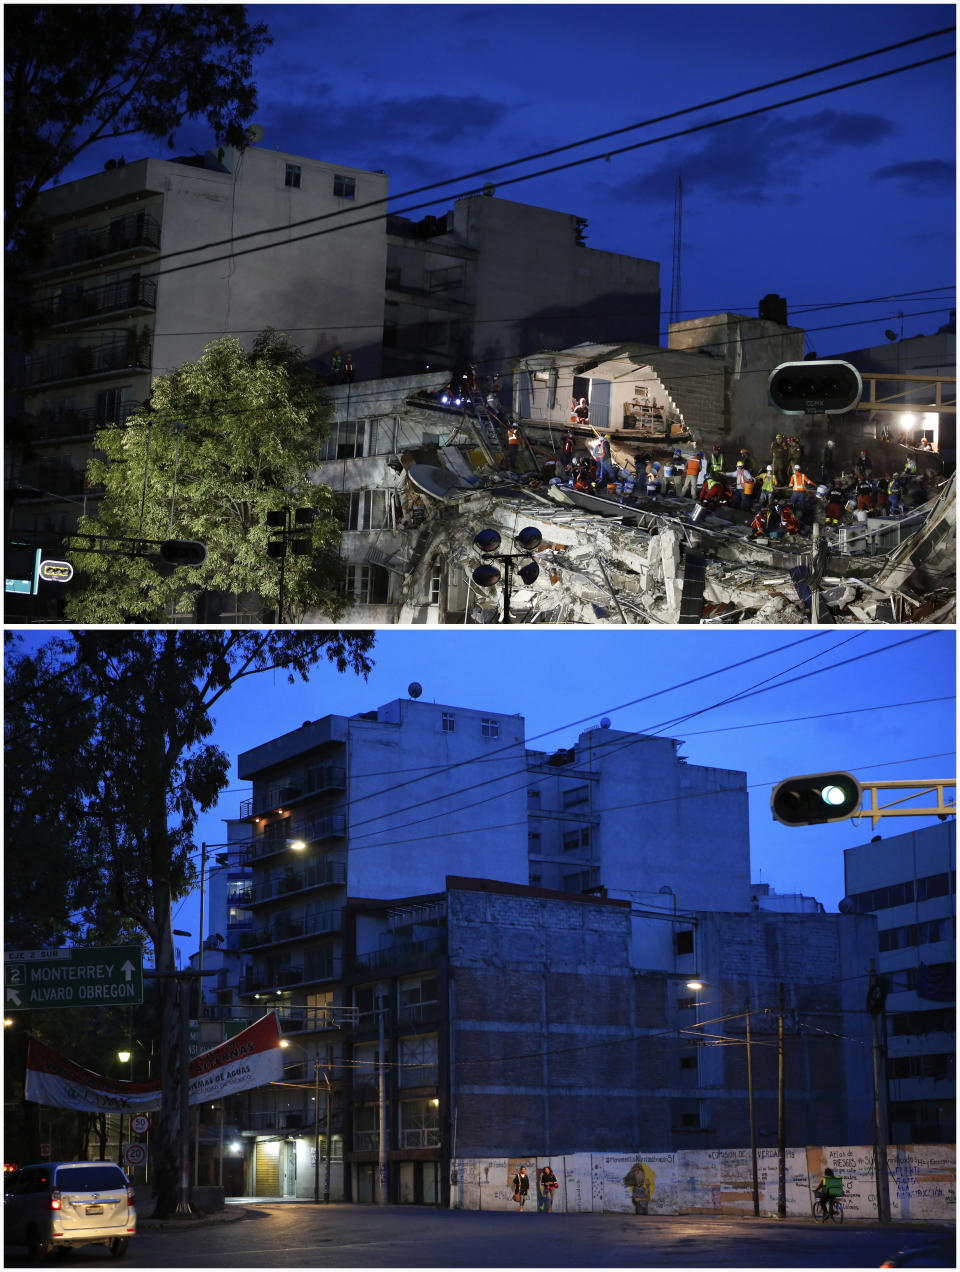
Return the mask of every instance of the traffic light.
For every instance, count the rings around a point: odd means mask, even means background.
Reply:
[[[846,361],[826,360],[781,363],[771,372],[768,382],[769,402],[782,413],[792,415],[825,414],[841,414],[852,409],[859,403],[863,388],[860,372]]]
[[[205,562],[207,555],[206,545],[198,541],[170,539],[161,543],[160,548],[160,556],[163,562],[174,567],[186,566],[197,567]]]
[[[812,825],[844,820],[859,807],[862,797],[861,783],[848,772],[831,772],[792,777],[780,782],[774,789],[771,798],[771,808],[774,819],[788,826]]]

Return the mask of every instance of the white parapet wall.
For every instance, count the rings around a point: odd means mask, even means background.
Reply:
[[[749,1148],[613,1154],[580,1153],[555,1157],[511,1157],[456,1160],[451,1185],[451,1208],[479,1210],[512,1210],[514,1205],[511,1182],[520,1165],[525,1167],[531,1183],[529,1205],[544,1208],[539,1186],[540,1171],[549,1164],[559,1181],[552,1203],[555,1211],[654,1214],[753,1214],[751,1157]],[[845,1215],[854,1220],[877,1220],[876,1186],[872,1147],[808,1147],[786,1149],[785,1194],[787,1216],[801,1217],[812,1214],[813,1194],[825,1166],[843,1178]],[[909,1145],[888,1147],[890,1213],[893,1219],[955,1222],[955,1145]],[[778,1214],[779,1165],[777,1149],[763,1148],[757,1151],[758,1194],[761,1215]]]

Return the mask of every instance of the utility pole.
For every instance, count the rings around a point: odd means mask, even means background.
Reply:
[[[753,1209],[755,1217],[759,1217],[760,1212],[759,1203],[758,1170],[752,1063],[751,1033],[749,996],[745,1005],[746,1027],[746,1050],[749,1112],[749,1128],[752,1170],[752,1187]]]
[[[784,982],[779,983],[778,1052],[778,1218],[786,1218],[786,1172],[785,1155],[786,1147],[785,1114],[784,1063],[784,1029],[785,995]]]
[[[332,1048],[328,1046],[327,1051],[328,1066],[325,1074],[326,1094],[326,1152],[324,1198],[325,1205],[330,1203],[331,1159],[332,1145],[332,1084],[330,1075],[332,1056],[331,1057]]]
[[[319,1205],[319,1179],[320,1157],[319,1147],[320,1143],[319,1122],[319,1076],[320,1070],[319,1047],[316,1048],[314,1062],[314,1203]],[[326,1150],[329,1154],[329,1140]]]
[[[882,1223],[890,1222],[889,1183],[887,1157],[888,1133],[886,1099],[886,1071],[884,1050],[881,1035],[887,990],[886,986],[877,974],[875,960],[871,960],[870,976],[867,997],[867,1009],[871,1016],[872,1027],[873,1079],[873,1148],[878,1221]]]

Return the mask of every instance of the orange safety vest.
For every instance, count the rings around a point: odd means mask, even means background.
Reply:
[[[789,485],[792,490],[798,491],[803,491],[810,480],[801,473],[792,473],[790,480]]]
[[[691,475],[695,476],[699,474],[700,468],[700,460],[694,456],[687,460],[685,472],[687,476]]]
[[[518,443],[519,437],[517,427],[512,427],[508,429],[508,443],[511,444]]]

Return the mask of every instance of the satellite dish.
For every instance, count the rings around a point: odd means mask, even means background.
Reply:
[[[256,123],[252,123],[246,130],[245,135],[247,139],[251,144],[255,144],[262,140],[264,133],[263,127]]]
[[[887,339],[894,342],[897,338],[897,334],[895,331],[887,329],[884,333]]]
[[[602,717],[600,723],[600,727],[604,729],[609,729],[611,726],[611,721],[609,717]]]
[[[422,693],[422,686],[417,682],[412,682],[408,687],[408,692],[411,698],[416,699],[420,697]]]

